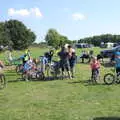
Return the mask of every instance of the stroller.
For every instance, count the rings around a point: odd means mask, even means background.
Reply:
[[[50,66],[50,72],[53,77],[53,78],[57,78],[58,76],[58,74],[59,76],[61,72],[60,69],[60,62],[58,61],[52,61],[51,65]]]

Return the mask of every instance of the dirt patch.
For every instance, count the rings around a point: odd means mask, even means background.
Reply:
[[[5,66],[4,71],[6,71],[15,70],[16,66]]]

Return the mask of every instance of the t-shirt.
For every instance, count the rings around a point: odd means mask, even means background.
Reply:
[[[120,68],[120,52],[115,52],[115,66],[116,68]]]
[[[91,65],[91,69],[96,69],[100,68],[100,62],[96,60],[95,62],[91,62],[90,65]]]
[[[28,60],[25,64],[23,69],[25,70],[23,71],[28,71],[28,70],[32,69],[33,65],[33,61],[32,60]]]
[[[48,62],[48,58],[44,56],[43,56],[41,60],[42,65],[43,64],[47,64]]]

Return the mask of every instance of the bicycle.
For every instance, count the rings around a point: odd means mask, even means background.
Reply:
[[[114,74],[112,73],[108,73],[104,75],[104,83],[108,85],[110,85],[114,83],[115,83],[119,84],[120,82],[120,73],[119,71],[117,75],[115,68],[114,70]]]
[[[53,77],[56,78],[57,78],[58,74],[59,76],[61,72],[60,69],[60,62],[58,61],[53,61],[51,64],[50,68],[50,72]]]
[[[15,70],[18,75],[22,73],[23,71],[23,64],[19,64],[17,65]]]
[[[5,87],[6,87],[6,79],[4,74],[2,73],[0,73],[0,89],[1,89]]]
[[[22,75],[22,79],[26,81],[29,80],[45,80],[45,76],[44,73],[38,70],[30,70],[26,73],[23,73]]]

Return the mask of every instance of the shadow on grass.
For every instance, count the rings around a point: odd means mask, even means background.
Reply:
[[[104,83],[94,83],[90,80],[86,80],[84,81],[80,81],[68,82],[70,84],[79,84],[80,83],[85,85],[83,86],[90,86],[103,85],[107,85]]]
[[[63,80],[59,78],[59,77],[54,79],[53,77],[46,77],[46,78],[42,80],[37,80],[39,79],[34,78],[30,80],[27,81],[34,82],[46,82],[50,81]],[[21,78],[17,78],[16,80],[8,80],[8,83],[11,83],[14,82],[12,83],[17,82],[27,82]]]
[[[120,117],[97,117],[99,118],[95,118],[92,120],[120,120]]]
[[[6,81],[9,83],[16,82],[25,81],[21,79],[23,78],[19,78],[15,80],[10,80]]]
[[[11,74],[6,74],[7,77],[14,76],[19,76],[13,73]]]

